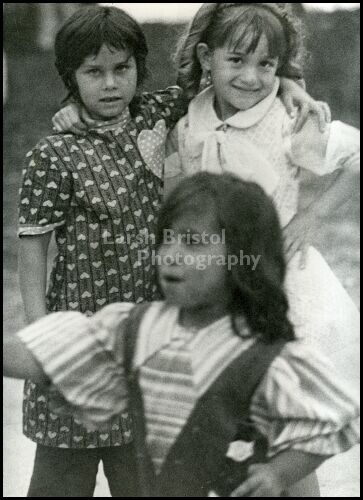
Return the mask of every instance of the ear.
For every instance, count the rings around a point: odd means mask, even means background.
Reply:
[[[207,44],[203,43],[199,43],[196,48],[198,60],[199,60],[202,70],[205,71],[209,72],[211,69],[211,57],[212,53],[210,49]]]

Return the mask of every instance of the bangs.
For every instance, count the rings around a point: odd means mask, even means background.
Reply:
[[[181,183],[181,187],[178,186],[163,204],[158,217],[158,227],[156,237],[157,248],[163,243],[164,230],[170,230],[179,221],[185,217],[191,217],[197,220],[202,215],[210,213],[214,211],[217,216],[216,203],[213,194],[209,191],[207,186],[192,182],[186,182],[185,180]]]
[[[287,55],[288,43],[283,26],[280,21],[273,13],[255,6],[242,6],[237,9],[232,9],[225,18],[218,23],[219,28],[212,38],[214,38],[216,47],[227,45],[229,50],[250,53],[255,51],[260,41],[262,35],[266,36],[268,47],[268,56],[273,58],[278,57],[282,65]]]
[[[104,44],[110,49],[123,50],[129,51],[132,56],[137,49],[138,41],[134,34],[124,26],[122,27],[109,18],[100,20],[95,20],[92,22],[87,23],[78,31],[77,38],[77,48],[76,55],[77,59],[75,66],[79,65],[88,55],[97,55]]]
[[[115,7],[92,7],[88,8],[81,8],[67,20],[56,36],[55,45],[55,64],[59,74],[69,92],[67,99],[71,96],[79,101],[79,94],[77,85],[74,78],[74,73],[82,64],[88,56],[97,56],[103,45],[107,46],[111,50],[122,50],[127,51],[129,56],[134,56],[136,61],[138,86],[142,83],[147,76],[146,59],[148,51],[147,43],[143,32],[138,23],[122,10]]]

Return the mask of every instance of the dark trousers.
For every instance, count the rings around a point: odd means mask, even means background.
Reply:
[[[105,474],[107,478],[112,497],[136,497],[136,470],[134,456],[132,450],[132,445],[91,449],[64,449],[37,445],[34,467],[27,497],[92,497],[94,492],[99,462],[102,461]]]

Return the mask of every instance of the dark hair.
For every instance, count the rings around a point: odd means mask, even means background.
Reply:
[[[234,48],[243,43],[247,43],[247,51],[254,51],[258,45],[261,35],[265,34],[268,40],[270,55],[274,57],[278,56],[280,64],[277,72],[279,76],[301,79],[303,75],[302,68],[305,55],[301,23],[292,13],[287,4],[265,3],[256,4],[248,3],[207,3],[202,6],[195,16],[180,42],[176,57],[178,68],[178,78],[177,82],[187,93],[190,98],[194,97],[198,92],[202,75],[202,69],[198,60],[196,48],[199,43],[205,43],[212,49],[222,47],[227,43]]]
[[[129,50],[136,60],[138,85],[142,83],[147,76],[146,61],[148,50],[144,34],[139,24],[123,10],[115,7],[90,7],[81,8],[68,19],[57,34],[55,42],[55,64],[59,74],[69,92],[69,96],[80,101],[78,89],[74,76],[75,71],[80,67],[86,57],[98,54],[103,44],[119,50]]]
[[[287,317],[288,303],[283,287],[286,268],[283,246],[282,232],[276,210],[272,201],[258,184],[243,181],[230,174],[219,175],[203,172],[184,179],[167,199],[162,207],[158,217],[158,226],[156,238],[157,247],[162,244],[164,229],[171,229],[176,220],[193,207],[198,207],[197,211],[210,210],[211,204],[215,207],[216,218],[220,228],[225,230],[225,237],[228,255],[239,256],[242,249],[245,255],[261,256],[254,271],[250,265],[237,265],[228,270],[228,278],[233,298],[230,304],[230,311],[234,328],[238,332],[237,321],[241,314],[245,316],[253,335],[261,335],[264,340],[271,342],[278,339],[294,340],[295,336],[292,326]]]

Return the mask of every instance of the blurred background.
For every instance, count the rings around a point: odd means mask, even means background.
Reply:
[[[3,212],[4,335],[11,335],[25,324],[17,279],[17,204],[24,156],[42,136],[52,133],[51,117],[59,108],[65,92],[54,67],[53,46],[55,33],[64,20],[79,7],[92,4],[66,3],[62,4],[4,3],[3,8],[3,70],[4,134],[3,173],[4,177]],[[299,4],[293,4],[296,12],[304,21],[306,28],[306,43],[310,56],[306,71],[307,90],[315,99],[327,101],[332,110],[333,118],[342,120],[356,127],[360,127],[360,4]],[[201,4],[193,3],[165,4],[111,4],[124,8],[139,21],[143,22],[150,50],[148,67],[151,75],[144,87],[150,90],[175,84],[175,69],[171,61],[178,35]],[[315,235],[314,243],[322,252],[355,301],[359,304],[359,199],[353,198],[338,214],[327,214],[321,224],[321,231]],[[34,450],[33,443],[21,436],[21,383],[4,379],[4,497],[26,496]],[[359,496],[359,457],[354,450],[344,457],[332,460],[322,468],[321,479],[324,496]],[[305,178],[302,196],[306,200],[315,194],[310,178]],[[95,496],[109,496],[101,475]],[[349,361],[346,368],[352,377],[358,378],[358,366],[349,366]]]

